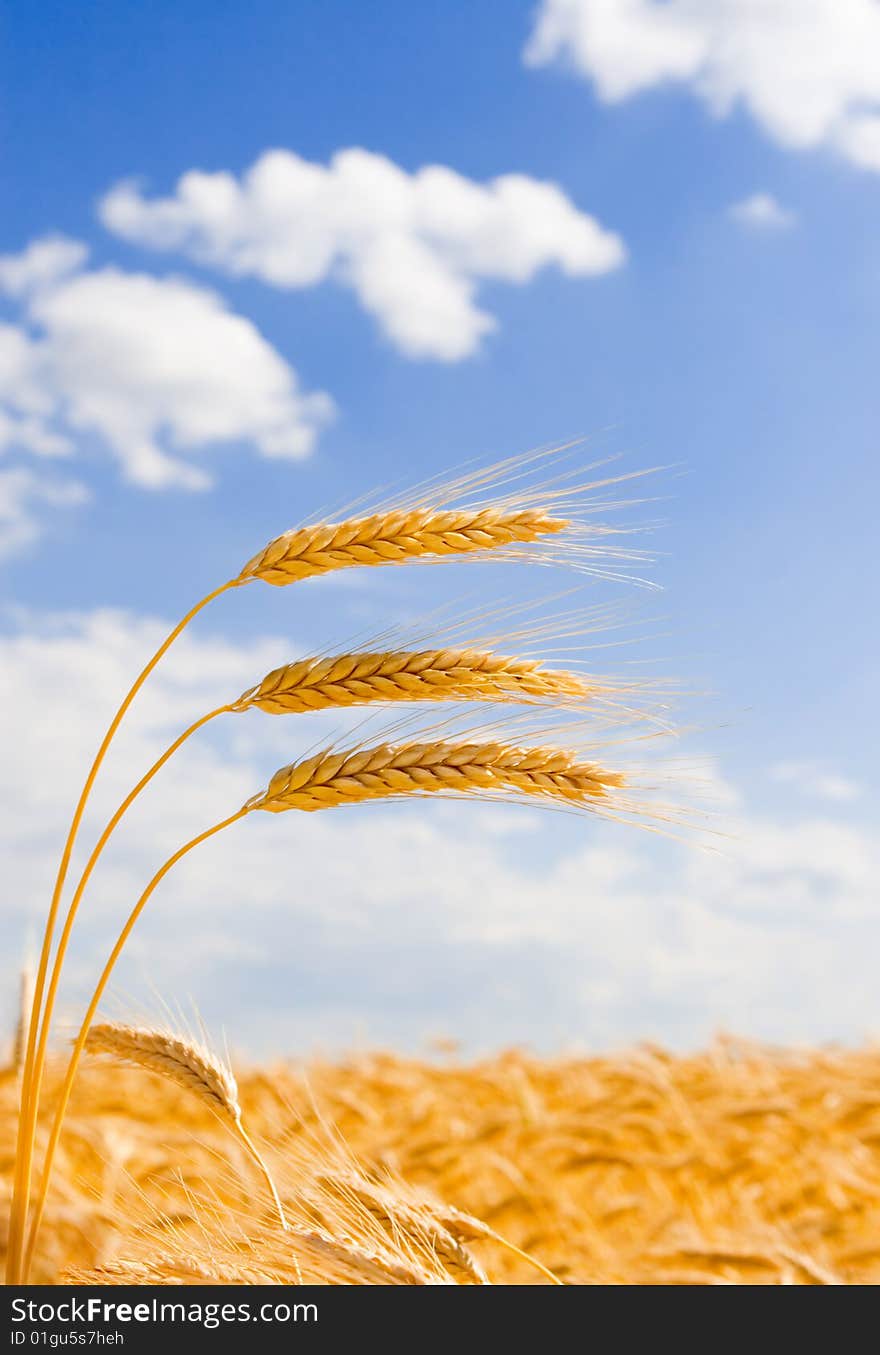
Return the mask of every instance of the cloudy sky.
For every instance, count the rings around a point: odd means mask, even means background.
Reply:
[[[638,643],[596,653],[604,672],[636,663],[687,686],[680,754],[702,769],[718,835],[713,851],[612,825],[512,808],[412,804],[245,823],[205,847],[159,890],[118,974],[116,1004],[196,1003],[211,1028],[251,1052],[381,1042],[414,1049],[443,1034],[477,1050],[505,1044],[612,1046],[643,1037],[693,1047],[720,1027],[775,1040],[856,1039],[880,1031],[876,531],[880,277],[880,2],[871,0],[485,0],[466,5],[265,0],[73,6],[7,6],[0,42],[3,208],[0,230],[0,629],[2,988],[11,1014],[14,977],[44,911],[65,826],[89,759],[116,702],[169,624],[281,530],[363,492],[585,435],[583,458],[620,453],[623,467],[674,466],[656,481],[656,593],[587,583],[564,606],[633,603]],[[578,580],[489,568],[375,571],[221,599],[192,629],[138,705],[100,783],[84,844],[145,767],[185,724],[291,657],[335,646],[465,597],[469,612],[517,596],[548,597]],[[71,1013],[140,886],[175,846],[233,808],[316,737],[318,726],[251,713],[194,740],[133,812],[94,879],[63,1002]]]

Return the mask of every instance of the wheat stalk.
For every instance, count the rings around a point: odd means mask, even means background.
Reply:
[[[260,580],[278,586],[344,568],[407,563],[421,557],[440,557],[491,551],[517,544],[526,544],[563,531],[570,525],[568,520],[536,509],[511,509],[503,505],[443,511],[433,507],[390,511],[337,523],[328,523],[291,530],[272,541],[245,565],[236,581]]]
[[[11,1068],[16,1072],[20,1072],[23,1067],[28,1038],[34,987],[34,977],[32,967],[28,964],[21,969],[19,981],[19,1009],[13,1039],[11,1059]]]
[[[261,1171],[270,1190],[283,1229],[287,1230],[287,1223],[280,1199],[267,1165],[242,1125],[242,1114],[237,1084],[232,1070],[204,1045],[191,1039],[156,1028],[130,1026],[109,1021],[92,1025],[85,1036],[84,1051],[94,1055],[109,1055],[121,1061],[138,1066],[164,1077],[197,1096],[215,1112],[230,1123],[234,1133]]]
[[[528,703],[550,700],[585,700],[610,687],[601,687],[574,674],[543,669],[539,661],[513,658],[475,649],[446,649],[391,651],[306,658],[275,669],[238,699],[231,708],[237,712],[255,707],[272,714],[297,713],[383,701],[507,700]]]
[[[426,743],[388,744],[342,752],[327,750],[276,771],[265,791],[248,802],[245,808],[281,812],[291,809],[313,811],[380,798],[435,793],[475,793],[509,792],[585,806],[606,796],[608,790],[624,785],[623,774],[605,770],[595,764],[578,762],[575,753],[553,747],[523,748],[497,743],[457,743],[439,741]]]

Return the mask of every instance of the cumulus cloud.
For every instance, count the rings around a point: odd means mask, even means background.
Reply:
[[[441,1030],[473,1047],[509,1043],[609,1045],[647,1037],[694,1045],[721,1024],[747,1035],[789,1040],[861,1037],[876,1020],[876,953],[880,924],[875,885],[880,865],[876,833],[822,813],[779,820],[736,809],[720,852],[704,852],[615,825],[449,802],[374,807],[312,815],[255,815],[187,858],[153,897],[118,976],[117,992],[193,996],[209,1021],[257,1052],[305,1044],[346,1044],[360,1030],[370,1039],[411,1046]],[[85,768],[121,690],[166,628],[158,621],[103,610],[84,614],[12,617],[0,642],[0,735],[7,753],[0,775],[0,835],[7,905],[0,923],[5,982],[11,987],[23,934],[43,914],[58,846]],[[169,765],[119,834],[94,880],[73,958],[69,996],[80,1000],[116,925],[159,862],[181,843],[243,802],[276,766],[297,756],[317,738],[312,716],[286,720],[253,713],[210,725]],[[181,728],[202,711],[236,694],[291,653],[289,638],[236,644],[203,628],[175,648],[137,704],[101,779],[83,841],[88,844],[132,782]],[[525,852],[519,825],[530,826]]]
[[[741,224],[751,229],[773,231],[790,229],[796,222],[795,214],[782,206],[774,196],[765,192],[758,192],[730,206],[730,215]]]
[[[793,787],[797,793],[808,797],[841,802],[854,800],[859,796],[861,788],[855,781],[827,768],[823,764],[807,760],[791,760],[775,764],[770,770],[772,780]]]
[[[148,199],[134,181],[117,184],[103,200],[100,210],[104,225],[124,238],[160,250],[174,250],[236,276],[254,276],[278,288],[309,288],[330,277],[350,288],[396,347],[409,356],[456,362],[477,350],[481,338],[497,327],[493,316],[476,304],[475,293],[482,279],[522,284],[551,264],[573,278],[603,274],[621,265],[626,254],[621,239],[574,205],[558,186],[515,173],[481,184],[437,164],[408,173],[386,157],[355,148],[337,152],[325,167],[283,149],[264,153],[240,180],[231,174],[190,171],[182,176],[172,197]]]
[[[526,63],[536,67],[565,61],[594,83],[599,98],[613,104],[650,89],[674,83],[688,87],[719,117],[742,105],[772,139],[788,149],[832,148],[860,167],[880,171],[880,7],[875,0],[661,0],[543,0],[525,52]]]
[[[119,462],[128,480],[145,487],[200,489],[210,484],[210,476],[189,458],[223,442],[247,441],[263,456],[298,459],[309,454],[319,428],[333,415],[328,395],[302,391],[295,372],[249,320],[230,311],[217,293],[183,280],[123,272],[112,267],[78,272],[86,254],[76,242],[53,239],[33,244],[20,255],[0,257],[0,287],[23,302],[22,324],[0,326],[0,444],[48,455],[71,452],[76,438],[95,434]]]
[[[41,509],[77,506],[87,502],[90,496],[85,486],[75,481],[48,477],[23,467],[0,470],[0,558],[10,555],[35,541],[44,531],[44,519]],[[2,416],[0,416],[0,443],[2,443]]]

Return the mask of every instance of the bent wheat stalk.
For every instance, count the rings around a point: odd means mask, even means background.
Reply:
[[[193,606],[169,634],[142,670],[121,703],[98,749],[80,795],[62,852],[44,932],[33,996],[23,1068],[13,1193],[10,1215],[6,1283],[18,1283],[21,1277],[21,1253],[30,1193],[34,1143],[44,1062],[35,1062],[36,1044],[50,951],[61,897],[72,853],[88,798],[107,751],[121,722],[140,689],[170,647],[195,616],[220,595],[239,584],[231,580],[208,594]]]
[[[83,1051],[95,1055],[108,1055],[118,1060],[136,1065],[166,1078],[196,1095],[231,1126],[233,1132],[264,1177],[272,1197],[282,1228],[287,1231],[288,1225],[279,1195],[266,1163],[243,1126],[238,1087],[232,1070],[207,1048],[198,1042],[155,1028],[135,1027],[117,1023],[102,1023],[91,1026],[86,1037]]]
[[[46,996],[42,1021],[35,1055],[36,1091],[38,1095],[47,1053],[47,1045],[58,988],[72,930],[83,894],[94,869],[107,843],[121,820],[139,794],[180,747],[197,731],[219,715],[232,709],[228,705],[213,710],[190,725],[163,753],[129,793],[109,820],[88,859],[76,887],[67,912],[64,925],[58,944]]]
[[[87,1036],[113,968],[144,906],[160,882],[179,860],[200,844],[243,817],[247,810],[243,809],[215,824],[188,842],[171,856],[156,873],[133,909],[113,949],[100,978],[75,1041],[60,1092],[44,1159],[40,1189],[32,1218],[22,1270],[22,1282],[26,1282],[45,1205],[54,1157],[76,1072],[84,1049]]]

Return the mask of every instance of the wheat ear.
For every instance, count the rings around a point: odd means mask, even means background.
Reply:
[[[238,711],[255,707],[272,714],[297,713],[383,701],[499,700],[526,703],[554,700],[585,701],[606,689],[574,674],[544,669],[539,661],[517,659],[475,649],[432,649],[428,650],[351,653],[322,658],[310,657],[275,669],[238,699],[231,709]]]
[[[255,1247],[240,1247],[224,1242],[208,1251],[203,1259],[184,1249],[151,1253],[148,1260],[116,1260],[89,1270],[74,1267],[63,1274],[63,1282],[74,1284],[141,1285],[201,1283],[211,1285],[254,1285],[304,1283],[298,1261],[293,1261],[293,1247],[309,1277],[308,1283],[329,1283],[353,1285],[432,1286],[445,1281],[406,1257],[374,1250],[348,1238],[340,1239],[318,1230],[296,1230],[285,1235],[283,1251],[279,1251],[276,1238],[259,1237],[264,1249],[271,1245],[274,1255],[270,1261],[259,1255],[257,1264],[248,1264]]]
[[[440,511],[435,508],[383,512],[338,523],[329,523],[293,530],[276,538],[245,565],[237,579],[242,582],[254,578],[278,586],[348,567],[400,564],[422,557],[439,557],[495,550],[517,544],[527,544],[565,530],[570,521],[538,510],[511,509],[502,506]]]
[[[562,1281],[538,1260],[518,1247],[481,1220],[452,1206],[430,1200],[423,1200],[397,1194],[372,1182],[355,1172],[342,1171],[317,1178],[319,1184],[351,1198],[393,1234],[400,1222],[425,1232],[438,1257],[452,1274],[458,1273],[465,1276],[465,1282],[485,1284],[489,1282],[482,1268],[463,1243],[474,1240],[491,1241],[511,1252],[545,1276],[552,1284],[562,1285]]]
[[[377,1222],[392,1238],[398,1236],[402,1227],[424,1240],[449,1273],[463,1283],[484,1285],[490,1283],[485,1272],[468,1250],[445,1226],[428,1206],[415,1203],[369,1181],[351,1170],[320,1175],[316,1182],[321,1188],[349,1201]]]
[[[427,743],[391,744],[340,752],[329,750],[281,769],[272,777],[267,790],[249,801],[245,808],[281,812],[291,809],[313,811],[380,798],[437,793],[479,793],[508,792],[585,806],[606,797],[608,790],[624,785],[624,776],[590,763],[579,763],[574,753],[553,747],[523,748],[497,743],[455,743],[440,741]]]
[[[232,1070],[201,1043],[157,1028],[137,1027],[116,1023],[100,1023],[92,1026],[87,1033],[84,1047],[86,1053],[108,1055],[160,1075],[193,1093],[230,1124],[234,1133],[262,1173],[270,1190],[283,1230],[288,1227],[281,1201],[267,1165],[242,1125],[242,1114],[237,1084]]]
[[[483,1221],[453,1206],[440,1204],[433,1208],[437,1221],[459,1242],[470,1240],[485,1240],[492,1241],[509,1251],[541,1273],[554,1285],[563,1285],[563,1281],[536,1258],[518,1247]]]

